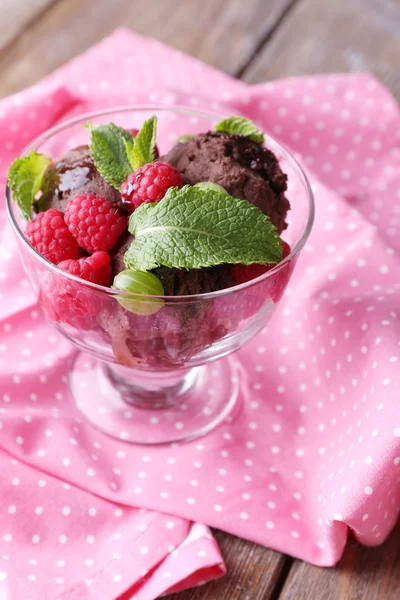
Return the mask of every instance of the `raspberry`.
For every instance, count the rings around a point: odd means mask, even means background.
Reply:
[[[66,260],[61,262],[58,266],[62,269],[74,275],[90,282],[105,286],[110,286],[112,279],[112,270],[109,255],[103,251],[97,251],[91,256],[81,258],[77,260]]]
[[[107,200],[94,194],[83,194],[76,197],[69,201],[66,208],[65,215],[65,220],[69,230],[77,242],[79,246],[91,254],[97,251],[106,251],[112,248],[121,234],[127,227],[127,219],[123,217],[118,209],[110,204]]]
[[[232,272],[236,285],[242,284],[256,278],[272,269],[276,265],[270,264],[256,264],[246,265],[236,264],[232,266]],[[282,261],[290,254],[290,247],[285,241],[281,240],[282,250]]]
[[[64,276],[51,273],[47,273],[40,286],[39,299],[45,312],[50,320],[58,323],[62,322],[79,329],[89,330],[95,327],[98,313],[106,302],[104,295]],[[105,286],[110,286],[112,279],[112,272],[109,255],[105,252],[99,251],[90,256],[81,258],[77,260],[64,260],[58,266],[65,271],[90,282]]]
[[[63,276],[52,273],[46,273],[46,277],[41,282],[39,294],[39,300],[45,313],[50,320],[57,323],[64,323],[79,329],[88,330],[93,329],[96,325],[96,320],[98,312],[102,309],[103,295],[93,290],[87,288],[82,284],[69,280]]]
[[[77,243],[71,234],[65,222],[63,213],[52,208],[44,212],[39,213],[33,221],[28,223],[26,230],[26,237],[33,247],[43,256],[56,265],[61,261],[69,259],[76,259],[80,256],[80,251]]]
[[[291,250],[291,249],[288,243],[283,240],[281,240],[282,248],[282,260],[283,260],[290,254]]]
[[[129,175],[126,181],[123,182],[120,189],[123,201],[127,208],[132,212],[144,202],[157,202],[163,198],[167,190],[171,187],[176,187],[180,188],[185,184],[181,173],[171,165],[167,163],[156,162],[147,164],[137,170]]]
[[[236,285],[239,285],[249,281],[265,273],[270,270],[272,266],[268,264],[264,265],[258,264],[244,265],[238,264],[232,265],[232,272]]]

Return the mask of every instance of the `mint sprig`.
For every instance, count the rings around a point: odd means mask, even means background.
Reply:
[[[157,122],[157,118],[154,114],[152,117],[144,122],[140,130],[132,142],[130,141],[126,142],[126,149],[132,172],[148,163],[152,162],[155,157],[156,136]]]
[[[234,134],[240,134],[244,136],[248,137],[254,141],[260,143],[264,143],[264,135],[256,126],[252,121],[238,116],[232,116],[232,117],[225,119],[221,121],[215,125],[215,130],[233,135]]]
[[[42,197],[38,199],[38,203],[44,196],[44,175],[47,168],[51,163],[51,159],[42,154],[38,154],[35,150],[32,150],[29,155],[22,157],[16,159],[9,168],[8,177],[9,186],[13,193],[13,200],[16,201],[21,211],[22,217],[28,220],[32,220],[32,206],[37,201],[36,197],[41,190],[42,192]]]
[[[89,122],[86,126],[91,130],[90,152],[97,170],[108,183],[118,190],[122,184],[133,171],[146,164],[153,161],[155,157],[156,131],[157,118],[153,116],[144,122],[142,127],[135,137],[128,131],[112,123],[101,125],[95,129]]]
[[[95,128],[89,122],[87,125],[91,133],[90,152],[95,165],[98,171],[109,184],[118,189],[132,171],[132,169],[127,152],[126,143],[133,143],[134,139],[131,133],[120,127],[112,123],[101,125]]]
[[[157,203],[143,203],[130,217],[129,230],[135,238],[125,255],[125,263],[128,268],[145,271],[161,266],[189,269],[207,267],[224,263],[262,264],[279,262],[282,258],[281,242],[274,225],[260,210],[246,200],[241,200],[211,189],[200,189],[187,185],[182,188],[170,188],[163,199]]]

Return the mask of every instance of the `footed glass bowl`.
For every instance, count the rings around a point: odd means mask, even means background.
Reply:
[[[48,320],[80,350],[69,376],[71,392],[78,408],[93,426],[114,437],[133,443],[156,444],[193,439],[212,430],[234,409],[238,397],[239,375],[230,355],[248,342],[266,325],[282,295],[312,227],[314,208],[312,194],[306,176],[293,156],[273,138],[266,134],[265,143],[279,159],[282,169],[288,176],[288,197],[293,207],[288,215],[289,227],[282,237],[292,246],[291,254],[281,263],[265,274],[247,283],[220,291],[192,296],[143,297],[88,283],[61,270],[40,255],[24,237],[25,222],[19,218],[19,207],[13,202],[11,190],[6,187],[6,199],[9,218],[18,241],[22,262]],[[89,142],[89,132],[82,126],[89,120],[95,125],[111,122],[126,128],[140,127],[144,120],[156,113],[158,120],[157,144],[162,156],[183,134],[204,132],[211,129],[222,116],[193,111],[183,107],[142,106],[116,108],[83,115],[55,126],[29,144],[23,155],[34,149],[56,159],[68,150]],[[158,302],[159,310],[151,315],[136,314],[126,309],[130,302],[142,304],[146,313],[146,306]]]

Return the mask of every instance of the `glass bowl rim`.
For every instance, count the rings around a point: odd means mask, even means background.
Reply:
[[[11,192],[7,180],[6,189],[6,210],[8,218],[17,237],[33,256],[46,267],[60,276],[107,295],[114,296],[139,299],[150,298],[161,299],[167,303],[184,302],[191,303],[197,301],[208,300],[241,291],[251,287],[273,276],[284,267],[286,263],[296,256],[304,246],[311,232],[315,215],[315,206],[313,193],[307,177],[303,169],[290,150],[275,138],[269,134],[263,131],[265,138],[265,145],[273,151],[276,149],[289,163],[299,178],[307,194],[309,211],[307,221],[301,236],[287,257],[267,272],[245,283],[220,290],[200,294],[168,296],[141,295],[106,287],[84,280],[61,269],[40,254],[25,237],[15,217],[12,207]],[[135,106],[129,105],[124,105],[86,112],[64,120],[51,127],[29,142],[18,156],[23,156],[36,149],[42,144],[53,136],[73,126],[91,119],[113,114],[132,112],[167,112],[187,114],[193,117],[199,117],[214,120],[227,117],[225,113],[197,110],[185,105],[167,105],[148,104]]]

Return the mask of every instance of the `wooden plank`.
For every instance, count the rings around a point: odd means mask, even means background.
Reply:
[[[337,0],[333,1],[301,0],[293,9],[245,74],[244,79],[252,83],[294,75],[331,72],[373,71],[391,90],[400,99],[399,57],[400,53],[400,7],[399,0]]]
[[[26,29],[5,52],[0,53],[0,95],[7,95],[33,83],[112,32],[117,27],[124,25],[142,34],[156,38],[189,53],[232,74],[236,73],[245,65],[293,0],[247,0],[244,6],[242,0],[221,0],[209,2],[202,0],[127,0],[114,0],[110,2],[98,2],[94,0],[69,0],[54,5],[42,18]]]
[[[46,8],[52,5],[55,0],[30,0],[26,1],[6,0],[1,0],[2,19],[0,21],[0,51],[16,38],[32,20],[38,18]]]
[[[228,573],[225,577],[196,588],[190,589],[180,593],[165,596],[165,600],[269,600],[274,592],[277,583],[280,579],[284,570],[286,557],[280,553],[269,550],[258,545],[224,533],[216,530],[215,535],[228,569]]]
[[[293,564],[278,600],[399,600],[400,594],[400,521],[387,541],[382,546],[375,548],[367,548],[357,543],[354,539],[350,539],[342,559],[335,568],[319,568],[297,560]]]

